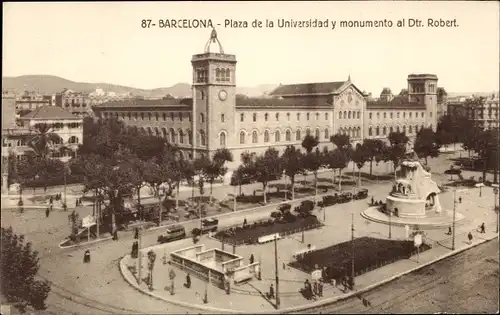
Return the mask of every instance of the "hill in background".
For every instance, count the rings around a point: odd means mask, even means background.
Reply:
[[[2,82],[3,90],[11,91],[17,93],[21,93],[26,90],[31,91],[36,91],[42,94],[51,94],[60,92],[66,88],[78,92],[92,92],[99,88],[107,92],[114,92],[118,94],[132,93],[134,95],[146,97],[162,97],[169,94],[178,97],[191,97],[191,85],[188,83],[178,83],[172,86],[153,89],[142,89],[105,83],[95,83],[75,82],[60,77],[48,75],[27,75],[16,77],[3,77]],[[260,96],[273,90],[278,85],[259,85],[255,87],[237,87],[237,93],[252,96]]]

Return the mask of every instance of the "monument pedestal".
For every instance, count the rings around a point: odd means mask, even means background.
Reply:
[[[387,205],[387,209],[395,214],[397,213],[397,216],[403,218],[426,218],[425,205],[426,200],[412,199],[406,199],[400,198],[390,195],[386,199]]]

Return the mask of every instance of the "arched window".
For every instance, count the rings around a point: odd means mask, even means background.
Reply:
[[[385,136],[387,134],[387,130],[385,126],[384,126],[382,130],[383,130],[383,135]]]
[[[201,123],[204,123],[205,119],[204,113],[200,113],[200,119]]]
[[[357,134],[358,138],[361,138],[361,129],[359,126],[357,129]]]
[[[401,118],[400,117],[400,112],[397,112],[397,119]]]
[[[371,136],[372,136],[372,127],[369,127],[368,131],[368,135]]]
[[[380,134],[380,129],[378,125],[375,130],[376,137],[377,136],[381,135]]]
[[[206,145],[206,141],[205,132],[202,130],[200,130],[200,145],[204,146]]]
[[[257,143],[258,141],[258,135],[257,131],[253,131],[252,134],[252,143]]]
[[[291,134],[290,130],[286,130],[286,141],[291,141]]]
[[[165,113],[163,113],[162,117],[163,115],[163,121],[166,121],[167,117],[167,114]]]
[[[278,130],[276,131],[275,132],[275,142],[280,142],[280,131]]]
[[[324,138],[327,139],[329,138],[329,129],[327,128],[325,128],[324,133]]]
[[[68,143],[73,144],[78,144],[79,142],[79,141],[78,137],[74,136],[72,136],[68,139]]]
[[[360,119],[360,111],[357,111],[357,119]]]
[[[150,137],[152,134],[152,130],[149,126],[147,129],[147,133]]]
[[[160,137],[161,135],[159,128],[156,127],[155,129],[155,133],[157,137]]]
[[[141,119],[142,120],[144,120],[144,113],[142,112],[140,113]]]
[[[240,122],[244,122],[244,113],[240,113]]]
[[[406,127],[404,124],[402,131],[403,129],[403,133],[406,133]]]
[[[295,114],[297,115],[297,121],[301,120],[300,119],[300,113]]]
[[[406,118],[406,112],[403,112],[403,118]]]
[[[328,113],[325,113],[325,120],[328,120]]]
[[[389,133],[393,133],[393,128],[392,125],[389,129]]]
[[[240,131],[240,144],[245,144],[245,133],[244,131]]]
[[[300,130],[296,130],[296,141],[300,141],[301,139],[301,131]]]
[[[315,133],[315,135],[316,139],[320,139],[320,132],[319,128],[316,128]]]
[[[224,81],[230,81],[230,69],[226,69],[226,80]]]
[[[276,120],[277,121],[279,121],[279,113],[277,113],[275,114]]]
[[[264,118],[265,116],[265,121],[268,121],[268,113],[265,113]]]
[[[221,114],[221,122],[225,122],[225,115],[223,114]]]
[[[412,128],[413,130],[412,125],[409,125],[409,131],[408,129],[409,134],[412,134]]]
[[[307,128],[306,131],[306,135],[309,136],[311,135],[311,131],[310,128]]]
[[[290,118],[290,113],[287,113],[287,119],[289,122]]]
[[[376,113],[377,119],[377,120],[380,119],[380,113],[378,112]]]
[[[257,114],[255,113],[253,113],[253,122],[256,122],[257,116]]]
[[[351,111],[348,111],[348,119],[351,119]]]
[[[267,130],[265,130],[264,135],[264,141],[265,143],[269,142],[269,131]]]
[[[179,128],[179,141],[180,143],[184,143],[184,133],[181,128],[180,130]]]
[[[166,128],[162,128],[162,134],[164,138],[167,138],[167,132]]]
[[[344,111],[343,119],[347,119],[347,111]]]
[[[217,67],[215,73],[216,71],[216,81],[221,81],[220,78],[221,80],[220,75],[220,69],[218,68]]]
[[[152,114],[150,113],[148,113],[148,119],[151,120],[152,116]]]
[[[309,120],[310,118],[310,113],[306,113],[306,119]]]
[[[419,129],[418,125],[415,125],[415,132],[416,134],[419,130]]]
[[[226,145],[226,134],[223,132],[221,132],[220,135],[220,145],[221,147],[225,147]]]
[[[400,126],[398,124],[396,127],[396,130],[399,134],[400,130]]]
[[[342,119],[342,112],[337,113],[339,114],[338,117],[338,119]]]
[[[316,120],[319,120],[319,113],[316,113]]]
[[[175,129],[170,128],[169,132],[170,134],[170,138],[172,143],[176,143],[176,134],[174,130]]]

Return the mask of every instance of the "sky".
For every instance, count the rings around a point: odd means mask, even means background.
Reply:
[[[159,19],[212,19],[225,53],[237,55],[237,85],[247,87],[263,84],[285,84],[339,81],[346,80],[350,73],[353,82],[362,90],[379,94],[383,87],[389,87],[396,93],[406,86],[407,75],[411,73],[433,73],[439,77],[438,85],[451,92],[482,92],[497,91],[499,84],[499,2],[453,1],[438,2],[375,1],[371,2],[140,2],[89,2],[3,3],[3,76],[16,76],[34,74],[53,75],[80,82],[109,83],[147,89],[165,87],[181,82],[192,82],[191,55],[203,53],[211,28],[159,28]],[[277,19],[293,20],[328,19],[328,28],[277,28]],[[340,21],[385,20],[393,21],[393,27],[363,28],[340,28]],[[448,20],[456,19],[457,27],[428,27],[428,18]],[[247,28],[225,27],[225,19],[249,22]],[[409,18],[422,20],[423,27],[408,27]],[[142,28],[140,22],[150,18],[154,27]],[[262,28],[252,28],[252,22],[256,19],[264,22]],[[274,28],[265,27],[266,19],[274,21]],[[405,27],[397,27],[398,20],[405,20]],[[332,29],[332,21],[336,21],[336,28]]]

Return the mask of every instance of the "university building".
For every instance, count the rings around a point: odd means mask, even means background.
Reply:
[[[128,125],[134,126],[146,133],[163,137],[179,146],[186,157],[191,158],[201,154],[210,154],[219,148],[227,148],[232,151],[235,161],[227,167],[233,168],[240,164],[241,153],[248,151],[261,154],[270,146],[282,151],[289,145],[300,147],[304,137],[308,134],[318,137],[320,149],[333,146],[329,140],[332,135],[340,133],[349,135],[354,143],[360,143],[366,138],[386,139],[391,131],[404,131],[413,139],[417,131],[424,127],[436,128],[440,103],[444,100],[437,98],[445,90],[437,87],[438,77],[432,74],[410,74],[407,79],[407,89],[394,96],[389,88],[385,88],[378,99],[373,98],[353,83],[350,77],[343,81],[281,85],[265,97],[248,97],[236,94],[236,56],[225,53],[215,31],[211,35],[203,54],[192,55],[192,97],[187,99],[131,100],[109,102],[94,106],[93,110],[98,117],[118,117]],[[212,44],[218,46],[218,52],[210,52]]]

